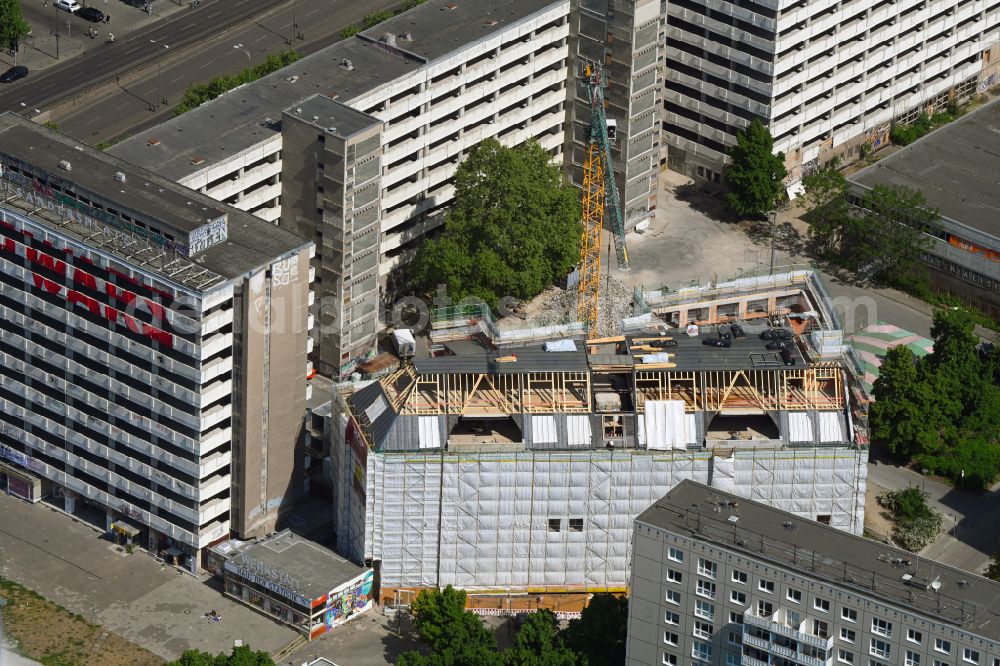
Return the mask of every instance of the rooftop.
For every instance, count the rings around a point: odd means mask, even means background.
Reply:
[[[284,255],[307,247],[308,240],[169,180],[11,113],[0,115],[0,150],[49,174],[91,193],[105,198],[139,217],[162,221],[165,228],[188,232],[203,226],[210,220],[224,217],[227,221],[228,239],[209,246],[190,259],[139,240],[139,236],[111,240],[85,226],[63,218],[52,211],[26,204],[22,199],[11,198],[6,204],[59,230],[174,282],[194,289],[206,289],[224,279],[232,279],[263,266]],[[70,162],[71,170],[59,168],[60,161]],[[115,178],[117,173],[124,174],[124,183]]]
[[[336,136],[346,139],[359,132],[376,125],[381,126],[383,122],[375,117],[361,112],[323,95],[315,95],[286,109],[284,113],[295,116],[301,121],[311,124],[321,131],[326,131]]]
[[[765,369],[782,370],[789,366],[784,365],[778,352],[766,349],[767,341],[761,340],[757,331],[744,327],[747,337],[731,339],[731,347],[726,348],[704,345],[705,339],[718,337],[717,326],[702,327],[698,336],[690,337],[682,330],[659,336],[630,336],[627,344],[635,359],[635,370],[642,371],[645,356],[649,354],[667,353],[666,367],[678,371],[703,371]],[[803,368],[806,364],[798,348],[794,344],[789,347],[795,361],[793,368]],[[658,339],[672,346],[658,347]],[[723,324],[722,329],[728,331],[729,327]]]
[[[559,351],[547,352],[542,345],[503,349],[498,351],[468,345],[463,346],[459,355],[422,358],[414,358],[413,364],[417,374],[459,374],[472,373],[495,374],[517,374],[537,372],[588,372],[587,353],[578,342],[576,351]]]
[[[335,552],[295,534],[288,529],[270,537],[257,541],[238,550],[230,557],[230,561],[251,571],[257,575],[272,581],[310,601],[319,598],[342,584],[362,575],[367,570],[339,556]]]
[[[1000,583],[913,554],[907,551],[845,532],[696,482],[684,480],[636,518],[637,522],[721,546],[846,589],[947,623],[992,640],[1000,640]]]
[[[996,173],[1000,168],[1000,99],[935,130],[923,138],[851,176],[850,181],[869,188],[877,185],[907,186],[921,191],[929,205],[939,210],[944,217],[1000,239],[1000,203],[996,195]]]
[[[429,62],[476,42],[554,4],[553,0],[430,0],[364,32],[359,36],[335,43],[276,72],[233,90],[208,103],[138,134],[112,147],[109,152],[133,163],[151,169],[172,180],[180,181],[214,164],[232,157],[278,134],[282,111],[299,101],[320,93],[349,105],[352,100],[401,78],[409,76]],[[411,40],[397,39],[395,48],[400,55],[390,54],[378,41],[387,33],[400,35],[410,32]],[[350,60],[352,70],[341,65]]]

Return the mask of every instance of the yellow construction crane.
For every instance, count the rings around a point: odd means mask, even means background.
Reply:
[[[578,319],[587,323],[587,338],[596,338],[598,334],[599,302],[601,267],[601,241],[605,212],[609,215],[620,270],[628,270],[628,260],[621,206],[615,181],[610,147],[616,127],[606,119],[603,96],[603,73],[600,67],[587,65],[582,81],[588,88],[591,106],[591,116],[586,148],[582,193],[583,227],[580,252],[578,294]]]

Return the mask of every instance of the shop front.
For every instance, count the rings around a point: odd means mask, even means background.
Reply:
[[[42,497],[42,480],[24,471],[7,464],[0,462],[0,491],[7,493],[33,503],[40,501]]]

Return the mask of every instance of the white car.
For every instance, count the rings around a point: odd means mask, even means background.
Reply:
[[[61,9],[71,13],[75,13],[83,7],[75,0],[55,0],[54,5],[59,9]]]

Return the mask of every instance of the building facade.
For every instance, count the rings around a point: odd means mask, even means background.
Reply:
[[[351,394],[324,408],[313,431],[328,438],[338,550],[375,570],[381,599],[393,599],[398,591],[453,585],[473,594],[623,592],[627,589],[632,518],[659,495],[687,478],[768,503],[855,534],[863,527],[867,450],[857,445],[842,367],[837,359],[814,359],[802,346],[785,365],[757,336],[762,324],[752,322],[759,307],[778,317],[781,312],[825,312],[806,288],[808,275],[765,277],[756,290],[744,280],[742,303],[708,302],[693,293],[684,313],[717,320],[739,311],[748,335],[720,353],[685,335],[650,332],[627,336],[622,348],[589,355],[580,350],[555,352],[525,344],[475,353],[464,339],[462,354],[415,358],[412,364]],[[670,360],[659,365],[642,360],[660,340]],[[731,296],[738,285],[718,285],[721,292]],[[470,327],[464,317],[455,334]],[[431,338],[447,347],[444,335]]]
[[[70,512],[94,509],[107,529],[114,525],[156,553],[173,548],[193,571],[200,548],[231,533],[246,537],[268,533],[296,494],[302,463],[296,445],[305,415],[310,242],[9,113],[0,118],[0,184],[5,196],[0,208],[0,307],[3,330],[0,375],[0,456],[43,481],[44,491]]]
[[[312,264],[317,270],[313,359],[322,374],[347,375],[375,347],[379,305],[395,300],[394,271],[411,258],[419,241],[442,223],[441,214],[454,195],[453,173],[469,149],[488,137],[512,146],[534,138],[558,160],[562,159],[568,76],[570,0],[541,3],[534,0],[470,0],[456,3],[432,0],[335,45],[115,146],[112,153],[315,240],[318,250]]]
[[[607,119],[616,123],[616,137],[612,146],[612,159],[627,230],[651,215],[656,206],[661,140],[661,114],[663,75],[663,21],[658,0],[585,0],[574,0],[571,24],[570,110],[572,121],[566,134],[566,162],[576,184],[581,185],[591,114],[587,88],[580,82],[586,65],[602,67],[607,83],[605,94]]]
[[[889,123],[913,121],[919,113],[945,108],[950,102],[963,102],[976,94],[993,45],[1000,40],[1000,5],[990,0],[937,0],[903,3],[886,0],[870,3],[836,0],[809,3],[804,0],[757,1],[733,4],[699,0],[666,1],[666,67],[664,127],[670,168],[702,181],[719,183],[736,133],[758,117],[775,137],[775,149],[785,152],[791,183],[800,180],[803,168],[808,170],[836,155],[855,157],[863,144],[876,148],[888,141]]]
[[[756,501],[752,501],[699,483],[683,482],[639,515],[635,522],[627,652],[629,666],[693,664],[767,666],[775,665],[830,666],[946,665],[995,666],[1000,663],[1000,636],[988,621],[998,611],[1000,584],[859,536],[848,534]]]

